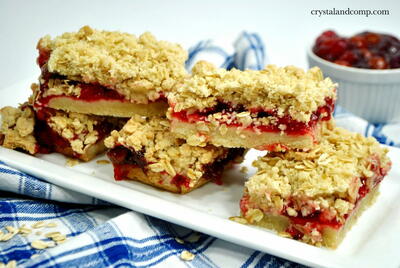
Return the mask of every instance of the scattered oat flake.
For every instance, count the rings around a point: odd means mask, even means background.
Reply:
[[[192,253],[186,250],[183,250],[180,255],[180,258],[183,260],[188,261],[192,261],[195,257],[196,256]]]
[[[3,264],[4,266],[2,267],[8,268],[15,268],[17,263],[15,260],[13,260],[9,261],[7,264]],[[2,266],[0,264],[0,266],[1,268]]]
[[[17,229],[15,227],[11,226],[7,226],[5,227],[8,232],[12,233],[17,232]]]
[[[42,240],[36,240],[31,243],[31,247],[37,249],[44,249],[52,245],[49,244],[51,243],[46,242]]]
[[[56,235],[51,237],[52,239],[53,240],[57,242],[60,241],[66,240],[66,236],[61,234],[60,235]]]
[[[78,159],[68,158],[66,162],[66,165],[72,167],[78,164],[79,164],[79,160]]]
[[[19,234],[27,235],[31,233],[32,231],[32,230],[24,226],[23,226],[19,228],[18,231]]]
[[[66,238],[65,240],[56,241],[57,245],[61,244],[65,242],[66,242]]]
[[[42,233],[41,231],[37,231],[35,234],[39,236],[43,234]]]
[[[175,240],[177,242],[180,244],[184,244],[184,241],[181,239],[176,237]]]
[[[1,241],[6,241],[10,240],[13,236],[15,236],[16,233],[6,233],[1,236]]]
[[[108,160],[97,160],[96,163],[99,164],[105,165],[106,164],[110,164],[110,161]]]
[[[231,217],[229,217],[229,220],[234,221],[241,224],[246,224],[248,223],[246,219],[241,217],[235,216]]]
[[[36,229],[42,228],[46,226],[46,222],[42,221],[38,221],[40,222],[37,222],[30,226],[33,228]]]
[[[51,222],[47,224],[46,227],[48,228],[52,228],[57,227],[57,223],[53,222]]]
[[[55,236],[61,235],[61,233],[59,232],[48,232],[50,233],[46,233],[45,236],[45,237],[50,238],[54,237]]]

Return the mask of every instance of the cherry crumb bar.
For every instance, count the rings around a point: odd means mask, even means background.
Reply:
[[[210,145],[203,147],[190,146],[184,140],[178,139],[169,131],[170,125],[169,121],[165,118],[154,117],[150,119],[134,115],[120,131],[113,131],[110,136],[105,140],[105,144],[110,150],[107,154],[114,166],[114,176],[116,180],[135,180],[169,191],[183,194],[189,192],[211,180],[216,182],[220,181],[223,170],[228,165],[243,157],[244,149],[230,149],[219,147],[215,147]]]
[[[336,98],[336,85],[328,78],[324,79],[321,70],[315,67],[306,72],[298,68],[291,66],[281,68],[271,65],[260,71],[249,70],[243,71],[233,69],[229,71],[217,68],[209,63],[203,61],[196,64],[193,68],[192,73],[177,90],[168,96],[169,106],[168,117],[172,120],[171,129],[178,137],[186,139],[189,144],[203,146],[208,143],[218,146],[252,148],[264,150],[287,149],[307,149],[312,148],[319,138],[320,129],[323,122],[330,120]]]
[[[254,162],[253,165],[258,168],[258,172],[247,181],[245,185],[244,195],[241,200],[240,205],[242,216],[248,223],[276,230],[279,234],[314,245],[336,248],[359,216],[374,200],[378,193],[379,184],[390,170],[391,162],[387,155],[388,150],[380,146],[374,138],[367,138],[340,128],[325,129],[320,144],[308,152],[272,152]]]
[[[7,106],[0,109],[1,121],[2,121],[0,131],[0,145],[7,148],[12,149],[17,149],[21,150],[30,154],[35,154],[39,151],[39,147],[37,143],[36,139],[34,135],[35,119],[34,111],[30,106],[25,103],[18,108]]]
[[[37,46],[39,51],[38,64],[41,68],[40,89],[36,97],[35,107],[46,107],[79,113],[121,117],[130,117],[135,114],[139,114],[147,116],[164,115],[168,106],[165,94],[171,90],[183,79],[186,74],[184,63],[187,57],[187,52],[178,45],[163,41],[156,40],[154,36],[147,32],[138,37],[127,33],[100,31],[84,26],[78,32],[70,33],[65,33],[53,39],[48,36],[42,37]]]

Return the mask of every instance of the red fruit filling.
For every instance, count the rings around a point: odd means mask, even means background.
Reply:
[[[400,40],[392,35],[370,32],[363,32],[350,37],[342,37],[338,35],[333,31],[329,30],[322,33],[316,40],[313,50],[315,54],[324,59],[341,65],[359,68],[374,69],[389,69],[400,68]]]
[[[331,119],[331,115],[334,109],[334,102],[331,98],[327,98],[325,105],[318,108],[311,116],[311,120],[307,123],[296,121],[288,115],[279,118],[276,111],[267,111],[260,108],[253,108],[249,111],[258,118],[268,117],[272,116],[277,117],[277,123],[272,125],[261,125],[257,126],[253,124],[246,127],[247,130],[266,132],[279,132],[283,131],[279,127],[280,124],[286,125],[285,133],[289,135],[302,135],[309,134],[314,128],[319,121],[327,121]],[[191,113],[186,110],[172,113],[172,117],[184,122],[191,123],[195,123],[199,121],[209,122],[208,117],[209,115],[220,112],[224,115],[228,115],[234,112],[240,113],[241,112],[248,111],[241,105],[234,105],[225,102],[219,101],[217,105],[211,108]],[[233,127],[239,127],[243,125],[235,119],[234,117],[230,123],[221,121],[220,123]]]

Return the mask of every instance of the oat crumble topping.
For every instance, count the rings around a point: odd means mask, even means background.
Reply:
[[[117,91],[128,99],[145,103],[149,100],[154,100],[160,98],[160,92],[168,92],[187,75],[184,67],[184,63],[187,57],[187,52],[179,45],[163,41],[159,41],[149,32],[144,33],[138,37],[127,33],[94,30],[88,26],[84,26],[77,32],[65,33],[53,39],[49,36],[43,37],[38,44],[38,49],[51,52],[48,64],[49,71],[65,76],[69,79],[87,83],[96,83]]]
[[[69,141],[73,150],[79,154],[84,154],[85,150],[97,142],[99,138],[98,131],[94,129],[94,126],[98,124],[101,120],[101,119],[95,116],[88,115],[77,113],[67,113],[56,111],[55,115],[48,118],[47,121],[48,125],[57,133],[62,137]]]
[[[2,140],[2,146],[12,149],[20,148],[23,149],[31,154],[35,154],[37,151],[37,144],[36,140],[34,136],[34,131],[35,119],[33,110],[29,105],[23,104],[18,108],[14,108],[9,106],[3,107],[0,111],[2,122],[0,130],[0,136],[4,136],[0,141]]]
[[[154,172],[166,172],[172,176],[179,174],[186,176],[192,180],[200,179],[203,175],[203,169],[205,165],[213,163],[218,158],[227,154],[228,150],[224,148],[211,146],[202,147],[190,146],[182,140],[176,138],[169,130],[169,121],[164,118],[153,118],[149,119],[139,116],[133,116],[120,131],[112,131],[111,136],[105,139],[105,145],[110,148],[120,145],[133,149],[137,152],[143,150],[145,151],[144,155],[149,165],[150,170]]]
[[[317,210],[328,210],[332,217],[337,217],[339,221],[344,221],[343,216],[353,209],[357,199],[362,177],[369,179],[374,177],[375,173],[371,171],[371,166],[380,163],[381,167],[389,169],[391,164],[390,160],[387,155],[388,149],[380,146],[378,142],[372,137],[366,138],[359,134],[350,132],[341,128],[325,129],[321,143],[308,152],[288,151],[284,153],[271,153],[255,161],[253,165],[258,168],[258,172],[246,182],[245,195],[249,196],[250,202],[262,210],[274,214],[280,214],[285,207],[287,215],[296,217],[297,215],[306,216]],[[290,200],[294,201],[289,208]]]
[[[228,71],[221,68],[217,68],[210,63],[204,61],[200,61],[193,67],[191,76],[186,78],[182,86],[178,87],[176,92],[171,93],[168,97],[175,113],[184,110],[203,110],[215,106],[219,100],[235,105],[239,104],[244,105],[247,109],[254,108],[261,108],[265,110],[272,110],[277,111],[278,117],[288,113],[293,119],[303,122],[309,122],[312,113],[318,109],[317,108],[326,104],[325,98],[336,99],[336,85],[328,78],[324,79],[321,70],[317,67],[312,68],[306,72],[299,68],[292,66],[282,67],[278,67],[274,65],[268,65],[264,70],[258,71],[250,70],[242,71],[234,69]],[[243,114],[244,119],[249,115]]]
[[[79,97],[81,93],[81,89],[79,85],[70,84],[70,80],[62,79],[49,79],[48,82],[48,89],[43,92],[42,97],[53,96],[62,95]]]

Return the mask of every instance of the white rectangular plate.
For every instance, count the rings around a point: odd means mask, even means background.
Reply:
[[[253,150],[249,152],[244,163],[225,173],[222,186],[210,183],[186,195],[179,195],[159,190],[136,182],[123,181],[117,182],[113,180],[112,164],[104,165],[97,164],[95,160],[106,159],[103,155],[88,163],[83,163],[73,167],[66,167],[66,158],[58,154],[42,155],[35,157],[0,147],[0,159],[11,166],[60,186],[102,199],[121,206],[166,220],[234,243],[259,250],[306,265],[321,267],[377,267],[396,268],[400,267],[400,207],[399,203],[400,189],[400,149],[390,148],[390,154],[393,164],[391,172],[381,183],[381,192],[375,204],[360,217],[357,223],[348,234],[337,250],[331,250],[310,246],[300,242],[278,236],[272,232],[260,228],[239,224],[227,218],[239,215],[239,201],[242,195],[243,185],[247,177],[255,172],[250,163],[261,153]],[[15,105],[15,103],[1,100],[5,94],[14,94],[15,87],[1,90],[0,107],[8,104]],[[246,166],[250,170],[246,175],[239,171],[241,166]],[[28,91],[24,86],[18,89]]]

